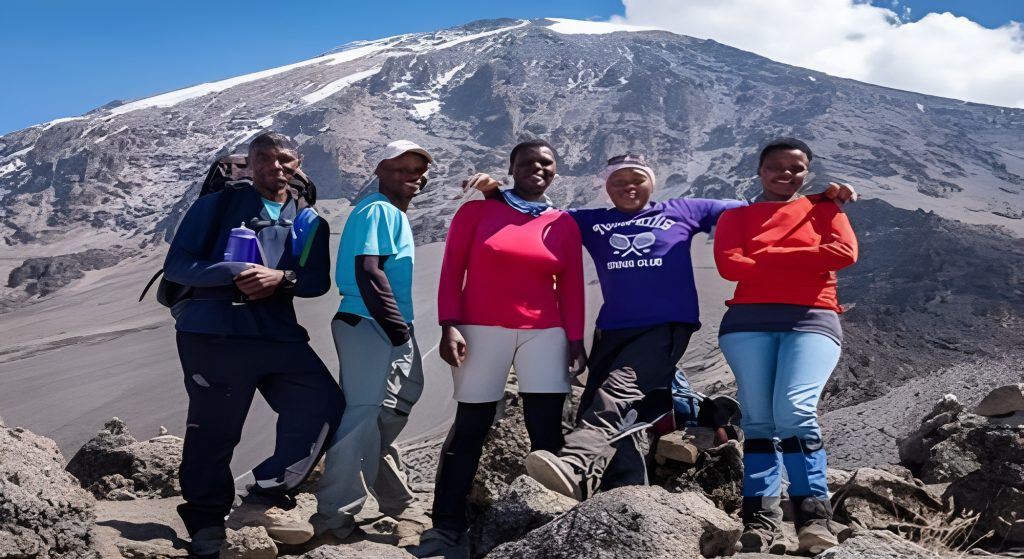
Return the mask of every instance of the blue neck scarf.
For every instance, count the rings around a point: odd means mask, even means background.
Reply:
[[[504,199],[509,206],[522,213],[537,217],[552,207],[552,205],[546,196],[540,201],[528,201],[515,194],[513,189],[500,191]]]

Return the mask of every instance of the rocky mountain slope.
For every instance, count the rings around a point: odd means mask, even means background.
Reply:
[[[307,172],[318,181],[324,198],[353,198],[365,186],[373,164],[368,155],[384,141],[402,137],[422,143],[437,155],[432,184],[412,214],[420,240],[440,240],[459,196],[453,185],[473,169],[502,173],[507,152],[517,140],[545,136],[561,150],[561,176],[553,192],[560,203],[599,203],[603,197],[593,176],[605,158],[628,149],[646,153],[659,171],[661,196],[732,197],[752,192],[757,144],[780,132],[803,137],[814,147],[816,184],[835,178],[852,182],[867,196],[881,197],[901,208],[930,210],[966,222],[1001,225],[1024,233],[1021,196],[1024,185],[1024,110],[984,106],[877,87],[784,65],[716,43],[662,32],[628,30],[607,24],[561,20],[491,20],[431,33],[412,34],[350,44],[315,59],[129,102],[114,102],[81,116],[57,120],[0,137],[0,273],[6,275],[30,257],[63,257],[92,268],[167,240],[192,197],[188,195],[213,158],[236,149],[261,130],[272,128],[294,135],[302,144]],[[45,290],[26,293],[25,269],[9,279],[5,295],[20,301]],[[59,263],[49,274],[62,275]]]

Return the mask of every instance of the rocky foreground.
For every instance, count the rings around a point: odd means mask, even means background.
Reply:
[[[730,556],[742,527],[736,516],[742,472],[742,450],[736,441],[709,448],[701,431],[672,433],[658,442],[652,486],[621,488],[602,493],[582,503],[549,491],[523,474],[522,460],[529,449],[517,396],[509,393],[502,418],[488,442],[472,496],[474,557],[497,559],[530,558],[686,558]],[[997,388],[969,411],[952,394],[942,398],[916,429],[899,440],[900,464],[828,472],[841,545],[817,556],[822,559],[922,558],[976,556],[1024,557],[1024,383]],[[187,544],[174,508],[180,501],[176,475],[182,440],[165,434],[140,442],[115,417],[67,463],[52,440],[0,423],[0,558],[156,559],[186,557]],[[343,542],[329,536],[296,546],[274,542],[264,528],[229,522],[229,538],[221,557],[255,559],[282,557],[316,559],[412,557],[401,548],[416,542],[416,534],[403,533],[395,521],[377,512],[372,501],[360,515],[361,531]],[[428,507],[439,442],[407,449],[412,484]],[[315,478],[305,485],[294,509],[278,513],[302,520],[315,511]],[[770,557],[747,553],[736,557]]]

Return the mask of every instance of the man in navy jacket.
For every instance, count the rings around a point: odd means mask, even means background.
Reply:
[[[166,279],[194,288],[190,297],[171,308],[176,321],[177,342],[189,403],[180,479],[184,503],[177,508],[192,539],[191,557],[216,557],[225,538],[224,521],[235,499],[236,487],[229,463],[257,389],[278,415],[275,453],[238,480],[249,508],[289,507],[289,495],[309,474],[336,429],[344,409],[344,398],[336,381],[308,343],[308,333],[296,320],[292,297],[317,297],[331,287],[328,222],[314,215],[307,240],[293,238],[293,223],[311,215],[300,214],[302,202],[288,186],[301,161],[295,142],[281,133],[264,133],[250,142],[248,158],[253,186],[223,190],[196,200],[178,227],[164,265]],[[255,228],[263,250],[263,264],[222,261],[231,229],[242,224]],[[286,526],[274,526],[272,520],[267,531],[284,541],[297,535]]]

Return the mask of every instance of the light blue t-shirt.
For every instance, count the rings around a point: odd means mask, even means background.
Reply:
[[[281,211],[283,207],[283,203],[275,202],[261,197],[264,207],[268,215],[271,220],[276,221],[280,218]]]
[[[357,204],[346,221],[341,238],[336,265],[336,282],[342,296],[339,311],[353,314],[367,318],[372,318],[360,294],[355,278],[355,257],[361,255],[389,256],[383,266],[400,311],[406,322],[413,322],[412,285],[414,261],[414,240],[411,226],[406,214],[393,205],[386,197],[378,192],[372,194]]]

